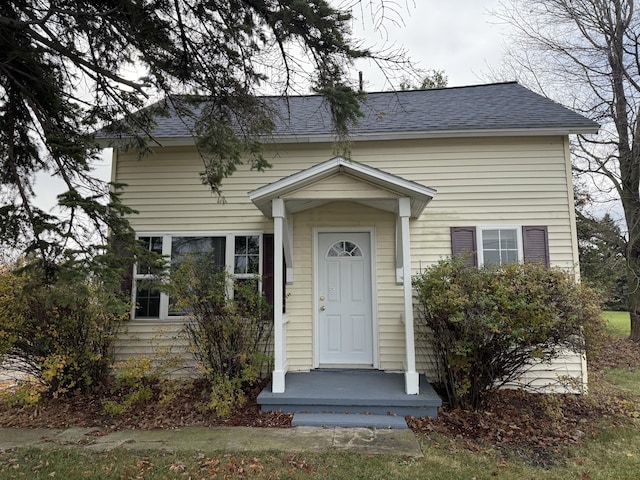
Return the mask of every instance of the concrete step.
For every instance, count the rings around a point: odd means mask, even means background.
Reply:
[[[404,391],[404,375],[396,373],[387,373],[379,371],[336,370],[332,371],[320,371],[287,373],[285,393],[272,393],[270,384],[259,394],[257,401],[263,411],[280,411],[288,413],[337,413],[386,415],[403,417],[408,415],[418,417],[427,416],[437,418],[438,409],[441,405],[441,400],[422,374],[420,380],[420,393],[416,395],[407,395]]]
[[[278,402],[267,402],[263,400],[260,404],[262,411],[279,411],[287,413],[314,413],[376,415],[381,416],[396,416],[401,417],[408,416],[437,418],[438,410],[438,406],[434,405],[412,406],[406,406],[390,405],[387,403],[380,405],[376,405],[371,402],[364,404],[358,404],[353,401],[341,400],[337,400],[333,402],[320,403],[300,400],[294,398],[282,403]]]
[[[353,427],[395,429],[408,429],[408,426],[403,416],[380,415],[332,413],[331,413],[295,413],[292,420],[292,426],[312,426],[335,427]]]

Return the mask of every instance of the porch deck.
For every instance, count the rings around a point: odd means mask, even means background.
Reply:
[[[286,389],[284,393],[273,394],[269,383],[256,399],[263,411],[281,411],[287,413],[350,413],[399,416],[403,417],[408,415],[419,417],[428,416],[436,418],[438,408],[441,404],[441,400],[423,375],[420,376],[420,393],[416,395],[406,395],[404,388],[404,375],[400,373],[390,373],[374,370],[326,370],[286,373]]]

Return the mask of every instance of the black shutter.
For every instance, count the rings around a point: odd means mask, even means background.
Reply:
[[[133,285],[135,281],[133,273],[134,271],[134,256],[130,248],[127,247],[127,240],[123,237],[112,235],[112,244],[116,254],[127,266],[126,270],[121,273],[120,280],[120,286],[121,292],[126,296],[131,298],[133,290]]]
[[[470,265],[477,266],[477,255],[476,232],[476,227],[451,227],[451,237],[452,255],[467,255],[466,257],[467,261]]]
[[[539,262],[549,267],[550,263],[549,256],[548,231],[546,226],[522,226],[524,257],[525,261],[535,262]]]
[[[263,263],[262,274],[263,278],[262,289],[265,296],[270,305],[273,305],[274,299],[274,234],[263,234]]]
[[[131,297],[132,295],[134,279],[133,272],[134,265],[131,262],[128,266],[126,271],[122,273],[120,284],[121,290],[126,297]]]

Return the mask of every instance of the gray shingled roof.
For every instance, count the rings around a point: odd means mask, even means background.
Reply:
[[[527,89],[515,82],[505,83],[427,90],[369,93],[361,108],[365,116],[349,131],[354,138],[361,135],[401,133],[406,136],[412,133],[467,132],[498,130],[551,130],[567,133],[590,133],[599,127],[595,122]],[[287,103],[283,97],[263,97],[276,111],[274,136],[326,136],[332,133],[329,111],[321,96],[311,95],[307,96],[290,96]],[[155,138],[175,138],[191,136],[192,119],[178,118],[175,112],[167,117],[158,118],[154,134]]]

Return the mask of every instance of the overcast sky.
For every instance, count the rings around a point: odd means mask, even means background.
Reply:
[[[499,0],[414,0],[384,0],[388,8],[387,19],[382,30],[375,31],[370,21],[370,11],[355,10],[353,15],[362,17],[353,24],[354,36],[365,39],[366,44],[381,48],[386,47],[404,48],[417,66],[424,69],[443,70],[448,77],[448,86],[459,86],[485,83],[491,68],[499,67],[505,42],[503,34],[507,29],[489,14],[498,7]],[[36,185],[37,203],[40,207],[48,210],[56,204],[56,197],[62,187],[56,188],[57,183],[46,177],[40,177]],[[358,64],[357,69],[363,71],[366,91],[387,90],[391,88],[384,76],[374,65]],[[97,164],[95,174],[106,181],[110,179],[110,153],[105,152],[104,160]],[[359,3],[366,8],[370,0],[363,0]],[[383,0],[374,0],[374,4]],[[350,3],[354,0],[344,0]]]
[[[367,42],[375,42],[380,47],[384,41],[406,49],[409,55],[422,69],[443,70],[448,77],[449,86],[461,86],[485,83],[491,68],[499,68],[504,50],[506,26],[501,23],[490,13],[499,7],[500,0],[416,0],[415,4],[410,0],[406,5],[404,0],[388,2],[390,7],[397,3],[401,18],[390,11],[384,31],[375,32],[370,24],[359,21],[354,22],[354,35],[366,38]],[[388,90],[389,86],[375,67],[371,66],[364,72],[366,89],[370,91]],[[397,25],[393,20],[403,21],[404,25]],[[357,10],[352,13],[362,16],[361,12]]]

